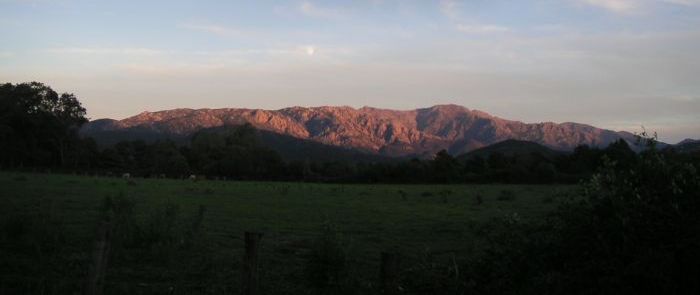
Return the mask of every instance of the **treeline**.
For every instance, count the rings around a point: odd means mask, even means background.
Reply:
[[[496,151],[485,156],[479,155],[466,155],[455,158],[445,151],[438,152],[433,159],[427,160],[412,159],[407,161],[370,164],[365,171],[360,171],[358,177],[364,181],[375,182],[420,182],[445,183],[574,183],[591,176],[603,162],[605,158],[627,166],[638,156],[624,140],[620,140],[603,149],[580,146],[571,153],[559,153],[552,155],[537,151],[516,152],[509,155]]]
[[[261,144],[256,130],[250,124],[213,131],[203,131],[196,133],[187,145],[179,145],[171,141],[158,141],[151,143],[140,141],[124,141],[98,151],[94,145],[82,149],[83,158],[81,163],[87,165],[80,170],[94,173],[118,175],[128,173],[133,176],[146,177],[186,178],[190,175],[215,179],[338,182],[377,183],[575,183],[588,178],[607,161],[611,161],[624,168],[632,165],[640,157],[625,141],[620,140],[603,149],[580,146],[569,154],[545,155],[539,152],[521,153],[506,155],[500,152],[491,153],[487,156],[454,157],[445,151],[440,151],[431,159],[402,159],[368,162],[340,159],[333,161],[314,161],[312,154],[308,160],[286,161],[275,151]],[[684,158],[688,161],[698,162],[698,158],[666,151],[666,156],[673,158]]]
[[[483,155],[468,155],[455,157],[444,151],[439,152],[431,159],[387,159],[379,161],[360,161],[341,157],[331,161],[317,161],[312,154],[305,160],[286,161],[278,152],[261,144],[258,132],[250,125],[245,125],[197,132],[185,145],[166,140],[148,143],[143,141],[124,141],[100,150],[93,139],[80,137],[78,133],[80,126],[87,122],[86,111],[74,95],[57,93],[42,83],[0,84],[0,167],[12,169],[34,169],[107,175],[119,175],[128,172],[131,176],[182,178],[192,175],[220,179],[312,181],[381,183],[573,183],[589,177],[608,159],[623,167],[630,165],[639,157],[623,139],[603,149],[581,146],[567,154],[525,150],[507,155],[497,151]],[[669,157],[688,157],[684,160],[698,162],[698,155],[690,156],[667,151]]]

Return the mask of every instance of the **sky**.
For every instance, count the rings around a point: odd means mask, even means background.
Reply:
[[[700,0],[459,0],[253,1],[196,1],[0,0],[0,82],[42,81],[58,92],[74,93],[87,108],[89,118],[123,118],[143,112],[177,108],[210,108],[233,107],[276,109],[293,106],[348,105],[400,109],[412,109],[441,104],[457,104],[505,118],[527,122],[578,122],[615,130],[658,132],[660,140],[673,143],[686,138],[700,138]]]

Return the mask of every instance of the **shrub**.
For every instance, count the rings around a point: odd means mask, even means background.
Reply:
[[[477,293],[513,293],[624,294],[656,294],[661,293],[700,294],[700,284],[696,279],[700,274],[700,220],[700,179],[696,167],[688,163],[670,161],[652,147],[621,166],[607,158],[602,169],[583,185],[583,198],[574,198],[564,203],[552,214],[543,220],[524,221],[512,218],[491,224],[486,233],[489,244],[485,253],[467,265],[469,277],[476,281]]]
[[[402,197],[400,198],[404,201],[408,200],[407,199],[408,194],[404,191],[402,190],[398,190],[397,193]]]
[[[460,269],[454,255],[451,258],[449,262],[442,262],[437,259],[429,249],[425,249],[425,251],[419,256],[417,261],[405,269],[402,273],[401,287],[404,289],[404,294],[464,294],[468,283],[460,278]]]

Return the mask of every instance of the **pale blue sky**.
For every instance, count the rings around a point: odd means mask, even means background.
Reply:
[[[459,104],[506,118],[529,122],[552,121],[574,121],[617,130],[639,131],[642,124],[670,143],[687,137],[700,138],[700,0],[528,0],[417,1],[379,0],[333,1],[146,1],[0,0],[0,82],[44,81],[58,91],[75,92],[88,109],[90,118],[123,118],[140,112],[183,107],[241,107],[275,109],[291,106],[347,105],[408,109],[444,103]]]

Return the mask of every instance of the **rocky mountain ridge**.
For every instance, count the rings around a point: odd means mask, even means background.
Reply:
[[[456,105],[438,105],[433,107],[402,111],[365,107],[357,109],[350,107],[293,107],[275,110],[225,108],[221,109],[178,109],[154,112],[146,112],[121,120],[102,119],[89,122],[80,131],[87,136],[103,132],[136,130],[166,136],[188,136],[202,129],[249,123],[259,129],[329,145],[345,147],[370,153],[391,156],[427,156],[444,148],[453,154],[459,154],[508,139],[532,141],[557,150],[571,150],[581,144],[603,147],[620,138],[634,142],[634,135],[627,132],[619,132],[597,128],[589,125],[568,122],[560,124],[549,122],[531,124],[499,118],[477,110],[472,110]]]

